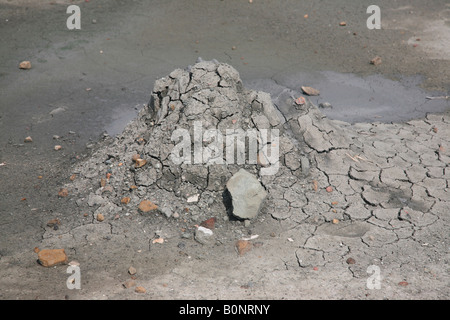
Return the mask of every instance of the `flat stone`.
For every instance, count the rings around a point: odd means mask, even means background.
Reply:
[[[135,167],[138,168],[140,168],[144,166],[145,164],[146,166],[147,160],[143,159],[136,159],[135,163]]]
[[[26,70],[31,69],[31,62],[29,61],[22,61],[21,63],[20,61],[19,68],[22,69]]]
[[[159,208],[159,211],[163,213],[167,218],[170,218],[173,214],[173,212],[171,208],[167,207],[163,207]]]
[[[139,210],[144,213],[154,210],[155,210],[159,207],[157,205],[152,202],[148,200],[144,200],[142,201],[141,201],[138,207]]]
[[[237,251],[240,256],[241,256],[248,252],[252,249],[252,244],[250,241],[246,240],[238,240],[235,245]]]
[[[320,91],[314,88],[306,86],[302,86],[301,88],[303,92],[304,93],[310,96],[315,96],[320,95]]]
[[[255,176],[243,169],[241,169],[229,179],[226,185],[232,199],[233,211],[232,213],[237,217],[243,219],[251,219],[256,217],[260,210],[262,204],[267,195],[267,193]]]
[[[67,263],[68,259],[64,249],[44,249],[38,252],[38,260],[41,265],[45,267],[50,267],[61,264]]]
[[[58,193],[58,196],[61,197],[66,197],[68,196],[68,192],[67,188],[61,188]]]
[[[135,280],[131,279],[126,280],[123,284],[122,282],[123,287],[127,289],[133,287],[137,285],[135,284],[137,284]]]
[[[211,245],[215,244],[215,237],[212,231],[210,229],[200,226],[195,230],[194,238],[195,240],[203,245]]]
[[[123,197],[121,200],[121,204],[126,204],[130,203],[131,199],[130,197]]]
[[[128,270],[128,273],[131,275],[135,275],[137,272],[136,268],[135,268],[132,266],[130,266]]]
[[[145,288],[141,286],[137,286],[135,289],[135,292],[138,293],[146,293],[146,289]]]
[[[216,219],[217,218],[213,217],[211,218],[210,218],[204,221],[199,225],[201,226],[207,228],[211,230],[214,230],[215,226]]]

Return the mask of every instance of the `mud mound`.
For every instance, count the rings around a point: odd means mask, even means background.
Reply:
[[[151,297],[220,298],[229,289],[228,297],[243,297],[242,285],[257,279],[253,290],[263,297],[339,296],[350,287],[356,297],[366,296],[367,267],[382,266],[383,280],[389,291],[375,290],[370,294],[382,298],[392,289],[391,296],[397,296],[397,284],[408,276],[408,281],[415,282],[426,296],[444,296],[448,291],[442,284],[448,229],[450,115],[428,115],[426,119],[400,124],[367,123],[351,124],[327,119],[313,104],[296,105],[298,93],[286,90],[272,101],[268,94],[244,88],[236,70],[225,64],[201,61],[186,70],[178,69],[155,83],[150,102],[118,137],[103,140],[87,159],[73,165],[74,180],[67,184],[61,214],[54,213],[62,222],[56,229],[46,226],[40,248],[62,248],[83,265],[83,277],[100,280],[89,285],[94,292],[108,283],[115,296],[129,296],[119,283],[131,264],[140,268],[139,279],[150,288],[167,282],[174,290],[155,290]],[[423,270],[424,261],[438,276]],[[336,291],[319,290],[318,282]]]
[[[312,104],[297,105],[293,96],[278,97],[275,106],[269,94],[244,88],[238,73],[232,66],[214,61],[201,61],[186,69],[177,69],[155,83],[150,102],[128,126],[110,144],[102,144],[90,159],[78,165],[75,172],[81,177],[68,186],[73,194],[83,195],[76,204],[93,212],[93,220],[100,213],[107,219],[112,219],[117,213],[134,214],[155,211],[170,217],[182,216],[190,222],[213,217],[252,219],[259,215],[298,223],[310,220],[322,221],[367,219],[372,215],[370,205],[386,207],[397,198],[390,195],[401,193],[402,199],[412,199],[407,185],[401,191],[377,179],[386,162],[377,152],[386,152],[384,148],[377,149],[358,128],[347,123],[328,119]],[[262,186],[248,185],[253,191],[246,192],[239,188],[240,200],[233,202],[227,189],[227,182],[239,172],[252,175]],[[253,214],[236,214],[251,207]],[[241,209],[233,208],[233,203],[241,203]],[[368,198],[383,199],[373,204]],[[248,204],[258,198],[260,202]],[[253,180],[243,177],[240,181]]]
[[[75,172],[81,177],[69,187],[75,191],[93,190],[84,201],[90,207],[101,206],[96,211],[109,215],[125,210],[137,211],[142,200],[150,200],[168,217],[188,210],[190,217],[211,212],[217,215],[225,215],[233,209],[227,208],[226,182],[242,168],[258,178],[269,195],[263,210],[271,206],[271,195],[276,194],[276,190],[307,176],[311,167],[308,153],[315,149],[320,152],[341,146],[340,134],[333,134],[337,129],[313,106],[306,104],[297,111],[303,114],[299,120],[286,118],[272,102],[269,94],[245,89],[237,71],[229,65],[212,61],[201,61],[186,69],[177,69],[155,83],[150,102],[112,143],[100,147],[89,160],[79,165]],[[299,188],[291,188],[292,192],[298,206],[305,197]],[[83,205],[81,199],[78,204]]]

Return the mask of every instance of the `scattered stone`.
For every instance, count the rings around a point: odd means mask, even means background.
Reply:
[[[72,266],[80,266],[80,263],[78,261],[74,260],[73,260],[68,263],[68,264]]]
[[[62,146],[60,145],[55,145],[54,148],[55,151],[58,151],[62,149]]]
[[[229,179],[226,186],[231,196],[233,209],[233,215],[242,219],[251,219],[256,217],[260,210],[262,204],[267,195],[267,193],[258,180],[251,174],[244,169],[241,169]]]
[[[381,64],[382,60],[381,61],[381,57],[377,56],[373,58],[370,62],[371,64],[376,66],[380,64]]]
[[[409,283],[405,281],[402,281],[397,284],[400,286],[405,286],[403,287],[408,286]]]
[[[311,87],[306,86],[302,86],[301,88],[303,92],[304,93],[310,96],[316,96],[320,95],[320,91]]]
[[[35,253],[37,253],[41,250],[37,247],[35,247],[34,250]]]
[[[354,259],[350,257],[350,259],[349,257],[346,261],[347,264],[355,264],[356,263],[355,259]]]
[[[345,26],[348,24],[344,21],[343,21],[339,23],[339,26]]]
[[[313,180],[313,189],[316,193],[318,190],[318,181],[317,180]]]
[[[168,207],[163,207],[159,208],[159,211],[165,215],[167,217],[165,218],[170,218],[173,214],[172,209]]]
[[[332,105],[328,102],[324,102],[319,104],[319,108],[332,108]]]
[[[96,205],[101,205],[105,203],[106,201],[102,196],[92,193],[88,196],[88,200],[87,202],[90,207],[92,207]]]
[[[63,107],[58,107],[54,109],[49,113],[52,117],[56,115],[65,111],[67,110]]]
[[[206,220],[201,223],[200,226],[210,229],[210,230],[214,230],[215,226],[216,218],[214,217],[211,218]]]
[[[129,279],[127,280],[122,284],[124,288],[128,289],[129,288],[136,286],[137,283],[136,282],[134,279]]]
[[[187,198],[187,202],[190,203],[198,202],[199,198],[199,194],[194,194],[196,195],[193,195]]]
[[[135,289],[135,292],[138,293],[146,293],[146,289],[145,288],[141,286],[137,286]]]
[[[158,209],[158,206],[152,202],[148,200],[144,200],[142,201],[141,201],[138,207],[138,208],[141,212],[146,213],[150,211]]]
[[[132,161],[135,162],[139,159],[141,159],[141,156],[138,154],[134,154],[132,157]]]
[[[160,237],[158,238],[153,240],[152,243],[152,244],[159,243],[157,244],[162,244],[164,243],[164,239]]]
[[[54,227],[56,225],[60,225],[61,223],[59,219],[58,218],[54,218],[56,219],[53,219],[47,222],[47,226],[50,227]]]
[[[144,166],[145,164],[146,166],[147,160],[141,159],[136,159],[135,163],[135,167],[138,168],[140,168]]]
[[[131,198],[129,197],[125,197],[121,199],[121,204],[129,204],[131,200]]]
[[[29,143],[33,141],[31,137],[32,136],[27,136],[24,140],[25,143]]]
[[[128,273],[131,275],[135,275],[137,271],[133,266],[130,266],[128,270]]]
[[[31,62],[29,61],[22,61],[21,63],[20,61],[19,68],[22,69],[26,70],[31,69]]]
[[[295,104],[299,105],[300,106],[305,104],[306,102],[305,98],[301,96],[296,99],[295,100]]]
[[[76,174],[72,174],[69,178],[70,181],[74,181],[76,179],[77,175]]]
[[[339,220],[335,218],[333,219],[332,220],[333,225],[334,224],[338,224],[339,222]]]
[[[47,267],[51,267],[56,265],[68,263],[67,262],[68,259],[64,249],[44,249],[38,252],[38,261],[42,266]]]
[[[252,244],[250,241],[244,240],[239,240],[235,243],[235,247],[236,249],[238,254],[241,256],[248,252],[252,249]]]
[[[215,238],[213,233],[210,229],[200,226],[195,230],[194,238],[196,241],[204,245],[211,245],[215,244]]]
[[[333,189],[331,186],[328,186],[326,189],[327,192],[330,193],[334,190]]]
[[[100,222],[103,222],[104,220],[105,219],[103,214],[99,213],[98,213],[96,217],[96,220]]]
[[[67,197],[68,195],[68,189],[66,188],[61,188],[58,192],[58,196],[61,197]]]

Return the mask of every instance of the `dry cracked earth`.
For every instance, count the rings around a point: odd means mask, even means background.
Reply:
[[[39,248],[64,248],[69,261],[78,261],[81,273],[81,289],[68,291],[66,265],[44,268],[36,264],[36,253],[32,251],[2,258],[2,273],[12,277],[25,277],[38,280],[30,285],[9,285],[5,296],[47,299],[446,299],[449,295],[448,263],[450,190],[450,114],[429,114],[423,119],[397,124],[373,123],[349,123],[329,119],[309,101],[301,105],[294,101],[301,93],[286,89],[277,97],[244,88],[234,67],[215,61],[201,61],[185,69],[178,69],[155,83],[151,100],[121,134],[114,138],[105,135],[88,158],[73,165],[70,178],[65,186],[69,194],[61,199],[63,205],[53,216],[59,220],[57,228],[45,225]],[[204,129],[279,130],[279,156],[276,160],[258,152],[258,163],[234,164],[175,164],[169,156],[176,143],[170,139],[173,130],[183,128],[192,133],[193,121],[201,121]],[[244,168],[258,179],[268,194],[257,217],[249,220],[236,218],[227,202],[226,183],[240,168]],[[205,240],[198,235],[198,227],[208,219],[213,238]],[[144,199],[154,205],[149,212],[138,208]],[[276,174],[263,175],[261,169],[277,166]],[[132,159],[135,154],[147,162],[142,167]],[[145,287],[145,293],[137,293],[134,286]],[[128,273],[130,265],[137,270],[134,275]],[[274,140],[264,142],[276,147]],[[130,279],[135,281],[126,289]],[[49,292],[45,297],[38,293]]]

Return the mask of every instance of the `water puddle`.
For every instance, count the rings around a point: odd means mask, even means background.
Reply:
[[[360,77],[354,74],[327,71],[312,73],[298,73],[290,75],[279,75],[270,79],[257,79],[243,82],[245,86],[251,89],[269,92],[274,100],[291,95],[297,97],[302,95],[308,98],[316,105],[327,102],[331,104],[332,108],[320,108],[327,117],[352,123],[363,122],[400,122],[423,117],[428,113],[438,113],[450,110],[450,101],[446,99],[427,99],[427,97],[447,96],[449,93],[439,92],[427,92],[419,86],[422,80],[420,76],[404,77],[397,81],[392,80],[379,75],[372,75],[365,77]],[[306,96],[301,91],[301,86],[310,86],[320,91],[320,96]]]

